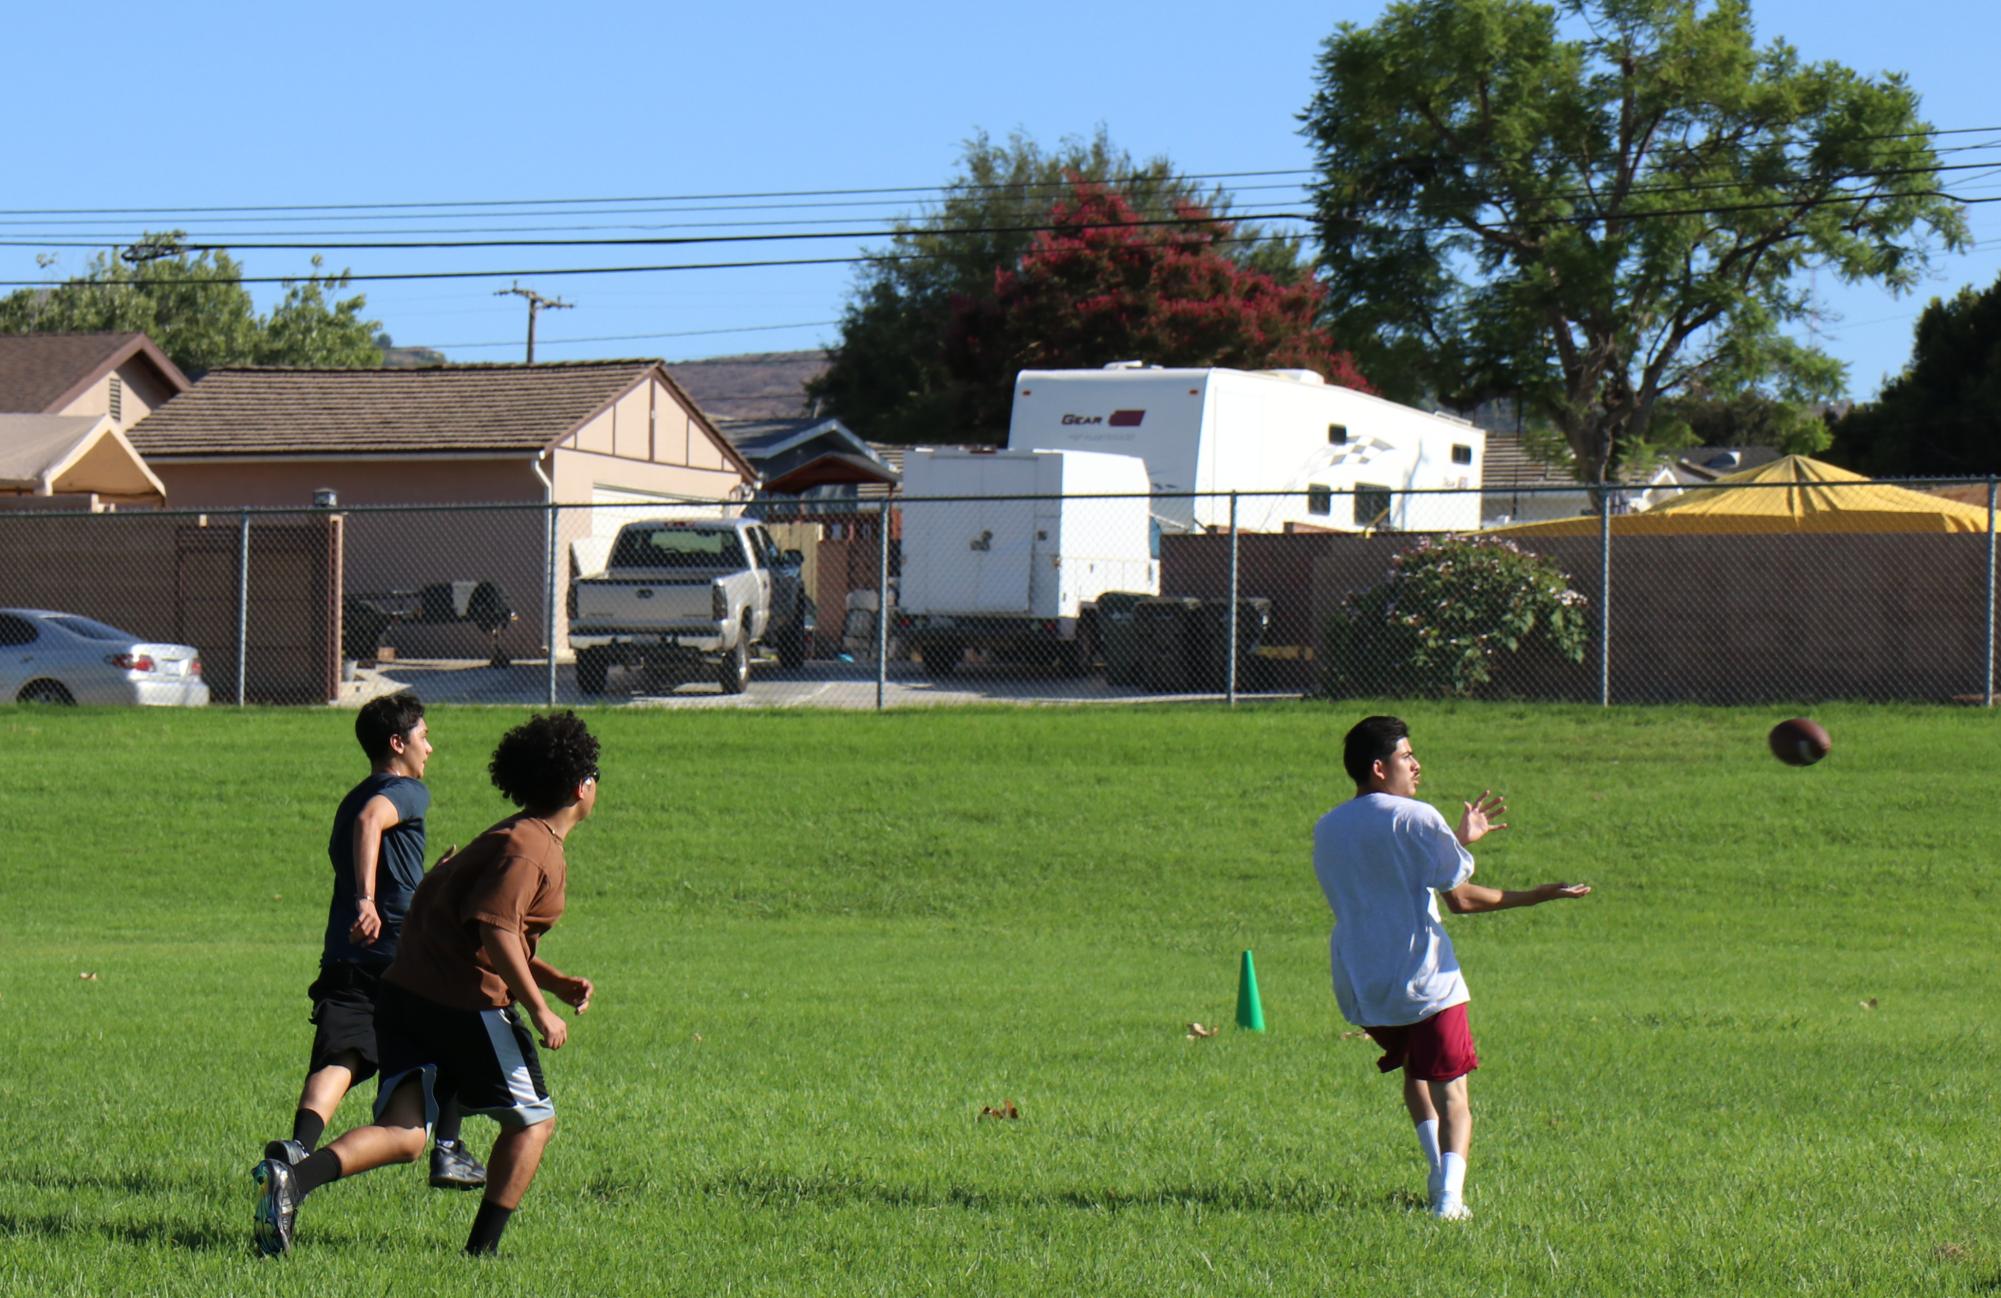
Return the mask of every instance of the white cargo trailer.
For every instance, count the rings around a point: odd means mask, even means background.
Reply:
[[[1082,671],[1094,648],[1094,600],[1107,591],[1158,593],[1159,569],[1150,552],[1149,482],[1145,465],[1134,457],[1085,451],[999,451],[915,448],[904,459],[898,634],[936,675],[953,671],[969,647],[1029,661],[1056,661]]]
[[[1228,527],[1231,502],[1225,497],[1194,494],[1239,492],[1238,526],[1250,531],[1387,529],[1403,531],[1477,530],[1479,526],[1485,434],[1470,422],[1327,384],[1313,372],[1150,368],[1122,363],[1099,370],[1021,371],[1013,398],[1008,448],[1097,451],[1139,457],[1146,463],[1158,524],[1171,532]],[[1467,489],[1461,494],[1411,494],[1425,488]]]

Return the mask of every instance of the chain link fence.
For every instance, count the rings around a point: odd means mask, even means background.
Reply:
[[[1479,493],[1302,489],[1180,497],[1112,493],[905,497],[796,505],[761,501],[730,517],[716,503],[40,513],[16,499],[0,518],[0,701],[104,697],[90,677],[116,676],[144,702],[199,702],[192,690],[148,690],[178,644],[197,654],[209,704],[350,705],[405,686],[436,702],[879,708],[984,701],[1110,702],[1279,695],[1504,697],[1617,703],[1896,700],[1992,705],[1996,676],[1995,481],[1905,483],[1892,500],[1881,483],[1683,487],[1646,512],[1612,512],[1471,534],[1388,529],[1385,523],[1466,516]],[[74,615],[133,642],[83,642],[40,611]],[[1299,500],[1327,529],[1257,526]]]

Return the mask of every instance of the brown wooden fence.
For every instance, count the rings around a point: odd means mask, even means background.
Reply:
[[[1840,698],[1948,701],[1980,697],[1988,685],[1986,535],[1883,534],[1879,535],[1763,535],[1614,538],[1611,555],[1610,684],[1614,702],[1687,700],[1722,703]],[[1315,687],[1327,623],[1348,595],[1383,581],[1393,554],[1417,542],[1411,535],[1245,534],[1239,538],[1239,592],[1272,599],[1272,621],[1263,669],[1297,688]],[[1228,535],[1164,537],[1162,592],[1214,597],[1228,593]],[[1599,648],[1595,631],[1584,664],[1539,663],[1503,676],[1500,691],[1529,697],[1597,699]],[[1601,571],[1597,537],[1523,539],[1522,548],[1551,557],[1591,601],[1589,616],[1597,626]]]

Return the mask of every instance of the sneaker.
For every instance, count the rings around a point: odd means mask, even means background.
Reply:
[[[1452,1221],[1470,1220],[1473,1215],[1461,1199],[1455,1197],[1438,1200],[1430,1210],[1432,1216],[1439,1220]]]
[[[264,1158],[283,1162],[290,1166],[296,1166],[312,1152],[300,1141],[293,1139],[283,1139],[268,1141],[263,1150]]]
[[[259,1251],[268,1256],[284,1255],[291,1249],[299,1198],[291,1165],[277,1158],[267,1158],[253,1169],[252,1175],[258,1187],[255,1211],[254,1237]]]
[[[429,1183],[433,1188],[450,1189],[477,1189],[486,1185],[486,1168],[458,1141],[437,1141],[431,1153]]]

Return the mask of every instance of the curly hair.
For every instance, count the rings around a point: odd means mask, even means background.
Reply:
[[[356,737],[372,764],[379,765],[387,761],[391,753],[390,742],[392,738],[400,738],[408,742],[410,732],[425,715],[424,705],[413,691],[405,690],[371,700],[360,709],[355,722]]]
[[[599,743],[573,711],[539,715],[507,732],[498,743],[488,766],[492,784],[515,805],[529,811],[549,812],[573,803],[576,787],[597,772]]]

